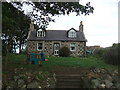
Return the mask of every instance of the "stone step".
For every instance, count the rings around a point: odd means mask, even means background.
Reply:
[[[80,77],[82,75],[74,74],[58,74],[60,75],[55,75],[59,77],[60,76],[66,76],[71,77],[72,76],[76,76]]]
[[[81,76],[80,75],[76,75],[72,74],[73,75],[56,75],[57,83],[56,87],[59,88],[80,88],[81,84],[80,86]]]
[[[80,82],[82,80],[73,78],[71,79],[63,79],[59,78],[58,80],[57,78],[57,82]]]
[[[59,81],[57,84],[57,87],[61,87],[68,88],[75,87],[80,88],[81,84],[80,86],[80,83],[76,82],[71,82],[67,83],[63,82],[60,83]]]
[[[82,76],[74,75],[68,75],[70,76],[64,75],[66,76],[62,75],[60,75],[55,77],[59,80],[65,80],[63,79],[68,80],[73,80],[71,79],[75,80],[79,80],[81,77]]]
[[[58,85],[63,86],[79,86],[80,84],[80,82],[58,82],[57,85],[60,86]]]
[[[55,88],[82,88],[79,86],[58,86]]]

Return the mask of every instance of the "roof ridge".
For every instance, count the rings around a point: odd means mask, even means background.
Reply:
[[[68,30],[45,30],[48,31],[70,31]],[[78,30],[74,30],[78,32],[80,31]]]

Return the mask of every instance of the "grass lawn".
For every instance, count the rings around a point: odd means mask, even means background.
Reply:
[[[53,68],[57,66],[70,67],[90,67],[105,68],[115,68],[113,69],[117,68],[117,66],[111,65],[104,63],[104,61],[99,58],[93,57],[94,56],[84,57],[56,57],[52,56],[46,59],[49,59],[49,61],[43,61],[41,62],[43,70],[44,69],[48,69]],[[11,68],[14,67],[12,68],[17,67],[15,68],[19,67],[30,68],[32,67],[32,69],[37,68],[38,65],[28,64],[26,64],[26,55],[22,54],[17,54],[19,55],[15,54],[12,54],[10,53],[6,56],[8,57],[3,57],[3,68],[4,66],[7,67]],[[6,65],[8,66],[5,66]]]
[[[52,57],[48,58],[49,60],[50,61],[42,62],[43,66],[51,68],[50,67],[58,66],[71,67],[89,67],[104,68],[109,68],[114,69],[118,67],[113,65],[107,64],[102,60],[100,58],[92,57],[94,56],[90,56],[88,57]]]

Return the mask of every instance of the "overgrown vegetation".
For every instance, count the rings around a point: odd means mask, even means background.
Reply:
[[[119,51],[120,52],[119,46],[120,48],[120,44],[113,44],[113,46],[108,48],[105,48],[99,49],[93,54],[103,59],[106,63],[114,65],[120,65],[120,63],[118,61],[119,56],[118,58],[119,54],[120,55]]]
[[[106,52],[108,49],[109,48],[99,48],[101,49],[96,49],[94,52],[94,56],[100,57],[103,58],[103,56]]]
[[[60,50],[60,54],[59,52],[60,56],[65,57],[69,57],[70,56],[70,52],[69,48],[64,46],[64,48],[63,46]]]
[[[115,65],[120,65],[118,62],[118,57],[120,54],[118,52],[118,45],[116,46],[112,46],[110,49],[109,48],[103,56],[104,59],[107,63]]]

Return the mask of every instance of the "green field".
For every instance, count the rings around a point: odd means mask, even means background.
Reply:
[[[42,66],[41,68],[44,69],[49,69],[53,68],[57,66],[70,67],[89,67],[104,68],[115,68],[113,69],[117,68],[117,66],[106,64],[102,59],[91,56],[87,57],[57,57],[53,56],[49,57],[46,56],[46,58],[50,61],[43,61],[41,62]],[[6,57],[4,55],[3,58],[3,67],[16,68],[22,67],[27,69],[28,68],[33,68],[31,69],[38,68],[39,65],[27,64],[26,63],[26,55],[24,54],[20,54],[16,55],[18,54],[14,54],[8,53]]]

